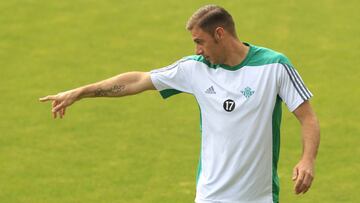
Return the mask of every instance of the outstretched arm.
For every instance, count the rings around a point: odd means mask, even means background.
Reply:
[[[118,97],[137,94],[142,92],[146,90],[156,90],[150,78],[150,74],[146,72],[127,72],[102,81],[84,86],[74,89],[56,94],[57,95],[49,95],[39,99],[42,102],[48,101],[52,101],[52,112],[55,119],[58,113],[61,119],[65,114],[66,107],[83,98],[92,97]]]
[[[320,141],[320,130],[318,120],[310,105],[309,101],[306,101],[298,107],[294,112],[295,115],[299,121],[301,125],[302,133],[303,151],[301,159],[298,164],[294,167],[293,172],[293,176],[292,178],[295,183],[295,193],[298,194],[302,193],[306,193],[310,187],[314,177],[314,169],[315,161]]]

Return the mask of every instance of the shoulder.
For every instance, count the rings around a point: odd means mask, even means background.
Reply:
[[[180,60],[184,60],[183,61],[188,63],[189,64],[195,65],[197,64],[201,65],[205,65],[210,68],[215,68],[213,64],[212,64],[201,55],[191,55],[187,56]]]
[[[251,59],[248,64],[250,66],[257,66],[271,64],[277,63],[282,64],[286,64],[290,66],[292,66],[292,65],[290,61],[283,53],[275,51],[271,49],[264,47],[257,46],[253,45],[249,45],[251,46],[252,55]]]

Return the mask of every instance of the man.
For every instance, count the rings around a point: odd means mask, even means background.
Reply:
[[[281,101],[285,102],[288,108],[300,122],[302,130],[303,150],[302,156],[299,162],[294,168],[293,173],[294,189],[296,194],[306,193],[310,187],[314,176],[314,164],[319,144],[319,127],[317,119],[308,100],[313,97],[290,62],[283,54],[264,48],[241,42],[237,37],[233,20],[230,14],[221,7],[213,5],[201,7],[189,20],[187,26],[196,45],[196,55],[184,58],[167,67],[149,72],[132,72],[121,74],[106,80],[57,94],[44,97],[40,101],[52,101],[52,110],[54,118],[65,116],[65,109],[76,101],[88,97],[116,97],[137,94],[146,90],[153,90],[157,89],[164,98],[182,92],[190,93],[194,95],[200,107],[202,132],[201,155],[198,169],[196,203],[267,203],[279,201],[279,182],[277,174],[277,166],[279,155],[281,111]]]

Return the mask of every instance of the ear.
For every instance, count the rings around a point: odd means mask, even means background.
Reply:
[[[215,30],[214,34],[214,38],[217,40],[221,40],[224,36],[224,29],[221,27],[217,27]]]

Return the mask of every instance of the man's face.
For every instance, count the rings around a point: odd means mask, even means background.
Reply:
[[[195,42],[195,47],[196,45],[195,51],[197,55],[201,55],[205,57],[205,59],[209,61],[213,64],[221,64],[222,62],[223,61],[221,44],[217,41],[215,39],[213,36],[199,28],[195,26],[191,31],[193,41]]]

